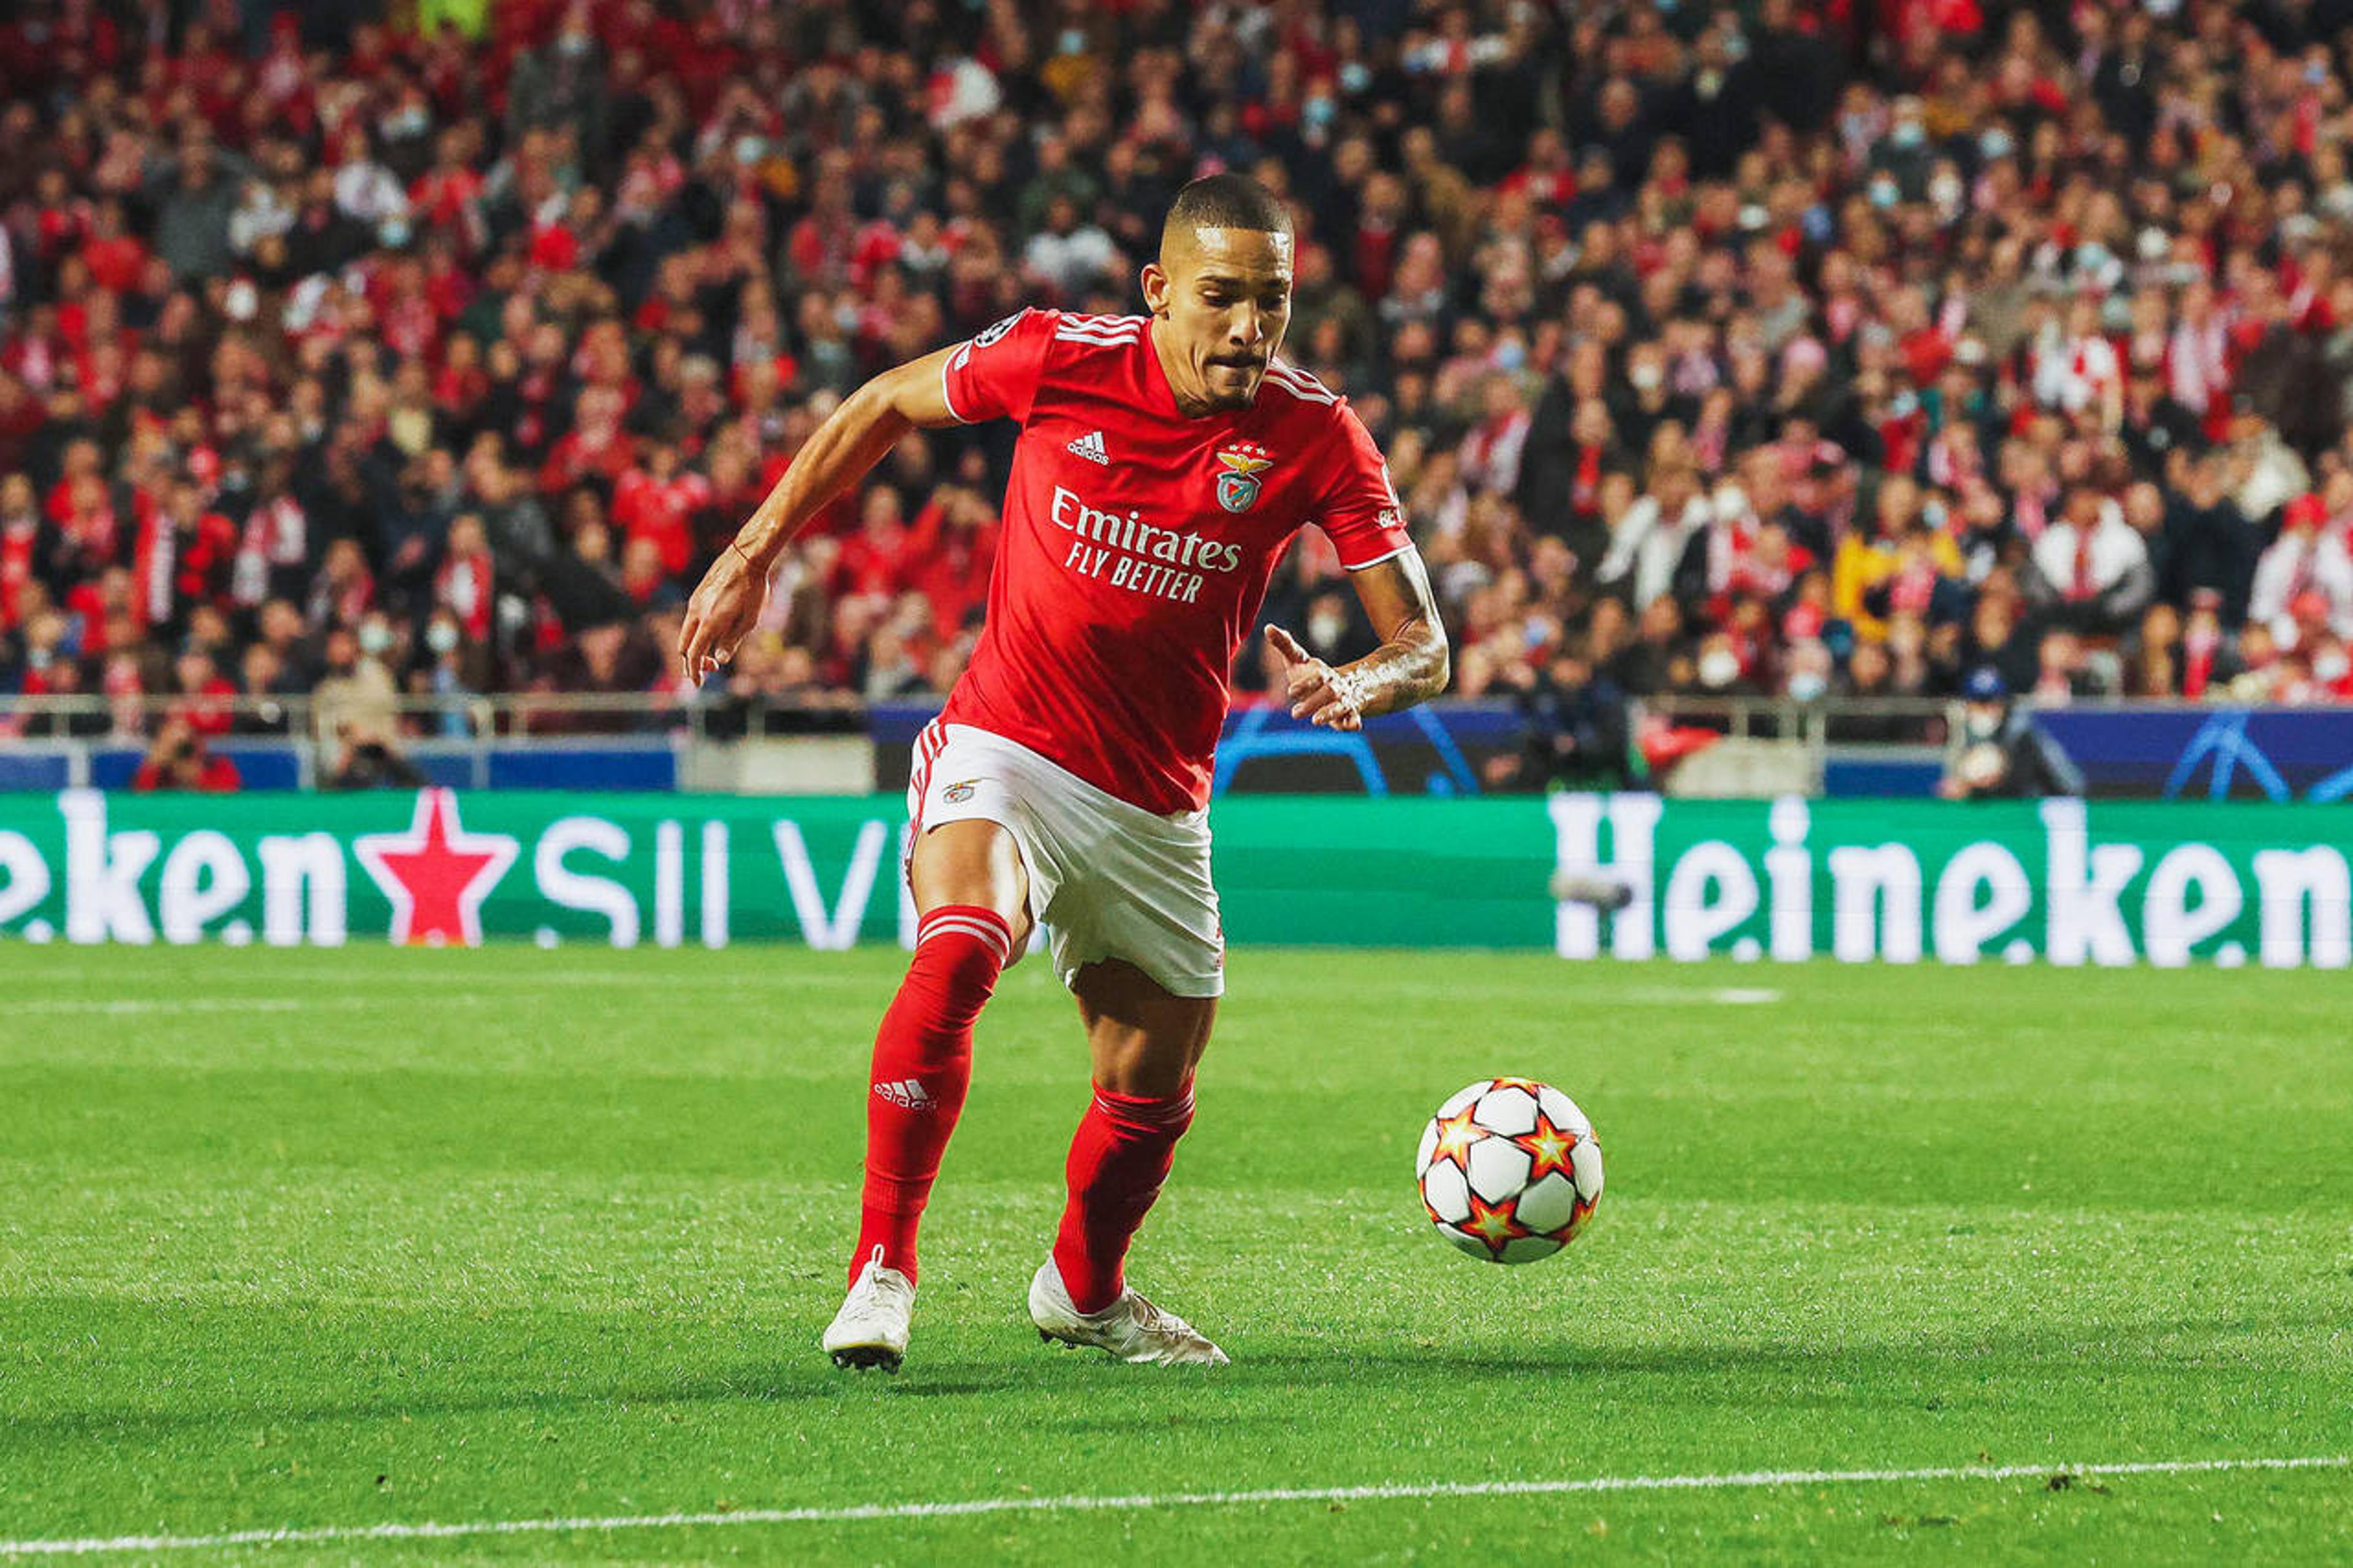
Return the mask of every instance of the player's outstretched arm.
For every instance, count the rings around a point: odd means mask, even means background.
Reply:
[[[1356,731],[1366,717],[1405,709],[1443,692],[1450,678],[1449,643],[1419,552],[1409,547],[1398,555],[1350,574],[1352,583],[1382,643],[1372,654],[1336,668],[1310,654],[1286,629],[1269,625],[1267,639],[1286,662],[1291,714],[1335,730]]]
[[[698,680],[729,658],[760,616],[775,562],[807,519],[866,473],[910,430],[956,424],[944,393],[944,369],[956,344],[881,373],[853,392],[815,431],[774,488],[706,574],[688,603],[678,650],[689,676]]]

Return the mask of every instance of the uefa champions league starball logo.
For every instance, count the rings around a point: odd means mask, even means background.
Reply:
[[[1237,441],[1217,451],[1216,459],[1225,471],[1217,474],[1216,496],[1223,510],[1238,514],[1247,510],[1259,500],[1262,486],[1259,475],[1271,465],[1272,459],[1265,448],[1254,443]]]

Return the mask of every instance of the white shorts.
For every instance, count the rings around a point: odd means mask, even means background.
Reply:
[[[1090,963],[1124,959],[1176,996],[1208,998],[1222,994],[1224,942],[1211,872],[1211,838],[1205,810],[1161,816],[1101,790],[1028,748],[977,728],[933,721],[918,737],[907,800],[915,837],[946,822],[978,819],[997,823],[1012,834],[1028,872],[1029,912],[1046,932],[1054,970],[1067,986]]]

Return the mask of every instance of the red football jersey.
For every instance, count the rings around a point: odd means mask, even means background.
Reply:
[[[1192,419],[1182,415],[1152,344],[1149,318],[1076,315],[1032,308],[996,324],[956,350],[944,368],[944,395],[960,421],[1009,417],[1019,421],[984,633],[943,714],[1029,747],[1103,790],[1161,816],[1206,806],[1235,656],[1250,629],[1276,561],[1303,524],[1321,526],[1352,571],[1392,557],[1410,547],[1399,503],[1377,446],[1344,398],[1278,358],[1269,367],[1250,409]]]

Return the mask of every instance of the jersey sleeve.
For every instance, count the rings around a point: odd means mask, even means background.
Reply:
[[[1385,462],[1372,435],[1345,401],[1335,409],[1337,429],[1329,448],[1333,477],[1317,501],[1315,521],[1334,543],[1343,566],[1352,572],[1401,554],[1412,545],[1400,504]]]
[[[960,422],[970,423],[1002,417],[1028,420],[1059,312],[1031,308],[997,321],[954,351],[943,368],[943,392],[950,412]]]

